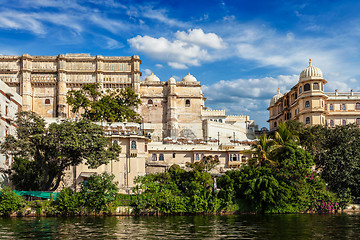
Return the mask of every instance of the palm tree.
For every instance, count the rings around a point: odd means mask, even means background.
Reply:
[[[252,157],[249,161],[249,165],[258,166],[263,166],[268,163],[275,164],[277,163],[273,161],[270,158],[270,156],[272,151],[277,148],[275,142],[267,137],[265,133],[263,136],[258,139],[259,140],[257,145],[253,145],[253,149],[251,150],[244,151],[244,152],[253,154],[253,159]]]
[[[285,123],[280,123],[279,126],[278,130],[275,133],[275,143],[278,145],[284,145],[287,143],[298,143],[299,141],[299,137],[291,132]]]

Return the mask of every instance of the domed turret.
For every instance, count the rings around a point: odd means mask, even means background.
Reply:
[[[309,59],[309,66],[301,72],[299,79],[299,82],[304,82],[302,81],[310,80],[315,79],[313,80],[323,79],[322,71],[318,68],[314,66],[312,66],[311,59]]]
[[[187,82],[196,82],[197,80],[194,76],[189,73],[182,79],[182,81]]]
[[[175,78],[171,77],[170,77],[168,81],[169,84],[176,84],[176,82]]]
[[[147,82],[160,82],[160,80],[157,76],[152,73],[144,80]]]
[[[277,101],[282,97],[283,97],[283,94],[280,93],[280,89],[278,87],[278,93],[272,97],[271,101],[270,102],[270,107],[274,106]]]

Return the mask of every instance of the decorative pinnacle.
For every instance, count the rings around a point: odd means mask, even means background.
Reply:
[[[278,94],[280,94],[280,88],[278,88]]]
[[[309,66],[313,65],[312,64],[312,60],[310,58],[309,60]]]

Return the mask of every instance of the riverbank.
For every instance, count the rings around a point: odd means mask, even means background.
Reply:
[[[97,213],[93,212],[83,213],[75,216],[158,216],[181,215],[222,215],[220,216],[229,215],[261,215],[263,214],[244,212],[226,211],[210,213],[181,213],[165,214],[153,211],[154,212],[149,212],[135,213],[134,208],[130,206],[117,206],[115,211],[109,212],[103,212]],[[26,208],[20,211],[15,212],[7,216],[8,217],[62,217],[67,216],[60,213],[55,214],[47,209]],[[327,212],[327,214],[335,214],[339,213],[352,214],[360,214],[360,204],[350,204],[347,208],[341,211],[335,212]],[[291,214],[318,214],[314,212],[307,212],[305,213],[288,213]],[[264,214],[267,215],[273,215],[271,214]]]

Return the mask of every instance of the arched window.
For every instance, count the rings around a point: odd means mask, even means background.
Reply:
[[[153,105],[153,102],[150,98],[148,101],[148,105]]]
[[[116,141],[115,139],[113,143],[115,145],[116,144],[117,146],[118,143],[117,139]]]
[[[319,84],[318,83],[314,83],[313,86],[313,90],[319,90]]]
[[[310,117],[306,117],[306,124],[310,124]]]
[[[45,104],[50,104],[50,99],[45,99]]]
[[[219,160],[219,156],[217,155],[215,155],[214,158],[215,160]]]
[[[161,152],[161,154],[159,154],[159,161],[164,161],[164,156]]]
[[[176,153],[173,153],[173,158],[177,157],[176,156]]]
[[[329,109],[332,110],[333,110],[333,104],[330,104]]]
[[[360,110],[360,103],[356,103],[356,110]]]
[[[327,110],[327,104],[325,104],[325,110]]]
[[[200,160],[199,154],[195,154],[195,160],[198,161]]]
[[[310,107],[310,103],[311,102],[307,101],[305,103],[305,108],[306,108]]]
[[[302,92],[302,86],[300,86],[299,89],[299,96]]]
[[[310,91],[310,84],[308,83],[304,85],[304,92],[309,91]]]
[[[332,120],[330,120],[330,126],[334,126],[334,121]]]
[[[341,110],[346,110],[346,104],[341,104]]]
[[[190,107],[190,100],[188,98],[185,102],[185,106],[188,107]]]
[[[134,140],[132,141],[131,142],[131,149],[136,149],[136,141]]]
[[[356,124],[359,125],[360,125],[360,118],[357,118],[356,120]]]
[[[222,119],[219,119],[219,122],[222,123],[223,122]]]
[[[241,160],[242,162],[246,162],[246,156],[241,156]]]
[[[152,154],[152,161],[157,161],[157,154]]]
[[[346,125],[346,120],[342,120],[342,125]]]
[[[277,122],[274,122],[274,127],[277,127]]]

